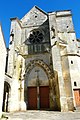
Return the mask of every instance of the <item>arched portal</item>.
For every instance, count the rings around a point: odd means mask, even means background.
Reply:
[[[4,112],[8,112],[8,102],[10,90],[10,86],[8,82],[5,81],[4,84],[4,89],[3,100],[3,104],[2,111]]]
[[[56,91],[54,87],[55,87],[54,75],[52,70],[51,70],[47,64],[40,60],[32,60],[34,61],[30,61],[30,62],[26,67],[25,78],[24,95],[25,101],[29,110],[29,108],[32,109],[39,109],[43,108],[54,109],[54,106],[56,102],[53,98],[53,95],[54,97],[56,93],[55,93]],[[32,81],[32,78],[31,77],[33,75],[34,75],[33,82],[30,82],[30,85],[29,83],[30,77],[31,79]],[[45,76],[46,79],[43,83],[43,80],[44,79],[41,79],[42,75]],[[37,72],[35,73],[31,72],[33,71]],[[39,73],[40,70],[43,73]],[[32,100],[32,98],[33,96],[34,100]],[[40,76],[38,75],[41,74]],[[48,104],[49,101],[49,106]],[[41,81],[42,80],[42,82],[39,81]],[[35,103],[35,107],[34,105]],[[30,75],[31,73],[31,76]]]

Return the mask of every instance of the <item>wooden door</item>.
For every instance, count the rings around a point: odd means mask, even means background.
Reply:
[[[80,107],[80,89],[76,89],[78,90],[74,90],[74,94],[76,106],[79,107]]]
[[[47,86],[40,86],[39,93],[40,91],[40,109],[45,109],[49,108],[49,87]]]
[[[35,87],[28,87],[28,109],[37,109],[37,88]]]

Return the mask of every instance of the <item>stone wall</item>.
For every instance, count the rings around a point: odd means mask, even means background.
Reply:
[[[1,118],[2,107],[3,99],[3,95],[4,83],[5,69],[6,60],[6,56],[7,52],[5,43],[2,30],[1,25],[0,26],[0,116]]]

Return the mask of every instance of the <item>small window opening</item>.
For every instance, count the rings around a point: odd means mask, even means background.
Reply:
[[[74,82],[74,86],[77,86],[77,84],[78,83]]]
[[[73,61],[71,59],[71,64],[73,64]]]
[[[34,17],[37,18],[37,16]]]
[[[73,42],[75,41],[73,40],[72,40]]]

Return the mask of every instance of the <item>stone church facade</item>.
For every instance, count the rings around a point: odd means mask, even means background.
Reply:
[[[26,111],[27,109],[48,110],[70,111],[73,111],[75,107],[80,105],[80,102],[76,99],[77,95],[79,98],[80,88],[80,67],[79,60],[80,62],[79,44],[79,40],[76,40],[76,37],[73,24],[71,11],[60,11],[48,13],[46,13],[42,10],[36,6],[34,6],[23,18],[19,20],[18,18],[11,18],[11,23],[10,36],[9,47],[8,56],[7,71],[5,77],[4,90],[4,94],[3,111]]]

